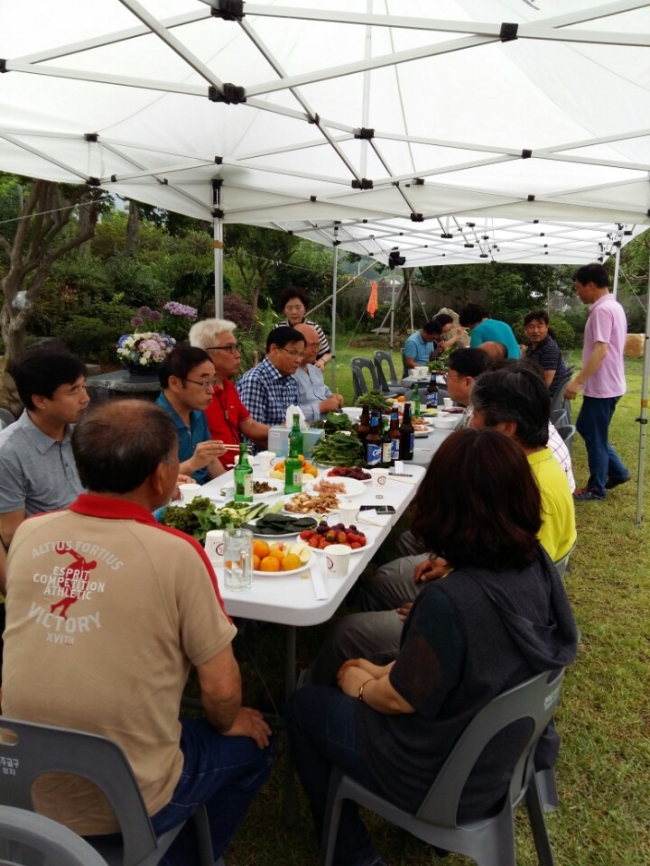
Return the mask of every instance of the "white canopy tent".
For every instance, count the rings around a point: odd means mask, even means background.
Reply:
[[[650,225],[650,0],[387,0],[263,0],[257,3],[225,0],[6,0],[0,6],[0,170],[60,181],[90,183],[137,200],[214,222],[216,284],[220,286],[222,222],[254,223],[281,228],[351,224],[367,220],[358,244],[396,243],[389,237],[401,223],[419,231],[409,250],[413,265],[422,248],[435,258],[425,234],[465,235],[470,222],[491,221],[489,258],[511,261],[577,261],[577,246],[567,252],[567,232],[547,232],[548,249],[536,239],[523,259],[523,233],[541,225],[598,223],[606,227],[599,244],[608,245],[607,234]],[[484,262],[485,243],[468,247],[463,239],[461,256]],[[495,238],[501,220],[513,220],[520,228]],[[378,225],[374,239],[364,233],[367,225]]]

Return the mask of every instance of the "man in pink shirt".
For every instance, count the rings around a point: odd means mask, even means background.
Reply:
[[[618,401],[626,390],[623,355],[627,328],[626,316],[623,308],[610,293],[608,273],[602,265],[594,263],[580,268],[572,275],[578,296],[583,303],[590,305],[589,315],[584,334],[582,369],[568,385],[564,396],[573,400],[582,389],[583,403],[575,426],[585,442],[590,473],[587,486],[574,492],[574,498],[579,501],[603,500],[608,490],[628,481],[631,475],[608,440],[608,429]]]

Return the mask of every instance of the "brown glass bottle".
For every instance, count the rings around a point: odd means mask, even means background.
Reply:
[[[365,451],[366,465],[371,468],[379,466],[381,458],[381,445],[379,421],[380,417],[373,414],[370,420],[370,431],[367,436],[365,442]]]
[[[389,435],[391,442],[391,465],[394,465],[395,461],[400,459],[400,442],[401,436],[399,426],[399,417],[397,409],[394,409],[391,414],[390,422]]]
[[[367,405],[364,405],[362,411],[357,430],[357,435],[359,439],[363,444],[365,450],[365,444],[366,438],[370,430],[370,413]]]
[[[414,449],[414,428],[411,419],[411,407],[410,403],[405,403],[402,423],[400,427],[400,459],[408,461],[413,459]]]

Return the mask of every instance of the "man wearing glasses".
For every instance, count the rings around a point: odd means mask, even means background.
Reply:
[[[334,394],[325,384],[323,374],[320,368],[315,364],[319,348],[319,339],[317,331],[310,324],[304,323],[295,326],[295,330],[301,333],[305,340],[305,348],[303,357],[295,375],[299,389],[299,404],[309,424],[327,418],[327,412],[341,410],[344,401],[341,394]]]
[[[242,402],[230,378],[240,371],[241,361],[240,348],[234,333],[236,325],[233,321],[218,319],[206,319],[193,325],[189,333],[190,345],[206,350],[215,369],[215,386],[212,400],[205,413],[209,429],[212,439],[219,440],[225,444],[238,445],[243,435],[261,448],[267,447],[269,425],[255,420]],[[234,465],[236,454],[234,450],[226,453],[220,459],[223,466],[228,470]]]
[[[219,458],[226,452],[221,441],[212,441],[204,411],[211,405],[215,382],[215,370],[209,355],[201,349],[181,343],[168,354],[160,369],[159,375],[162,392],[156,401],[172,418],[176,426],[179,446],[180,473],[191,476],[197,483],[201,484],[225,472],[224,467]]]
[[[305,346],[304,336],[292,327],[280,326],[270,331],[266,343],[266,357],[262,362],[244,374],[237,384],[237,390],[242,401],[254,419],[260,423],[272,426],[284,424],[286,419],[286,411],[289,406],[298,404],[299,396],[297,383],[294,376],[303,358]]]

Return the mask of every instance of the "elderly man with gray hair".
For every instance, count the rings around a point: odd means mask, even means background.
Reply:
[[[261,448],[267,448],[269,425],[256,421],[242,402],[230,378],[239,372],[241,364],[240,346],[233,332],[237,326],[233,321],[218,319],[206,319],[193,325],[189,333],[189,340],[192,346],[204,349],[209,355],[215,370],[215,384],[212,402],[205,412],[212,440],[219,439],[225,444],[240,444],[242,434]],[[231,468],[234,463],[235,455],[234,451],[229,451],[220,459],[225,468]]]

